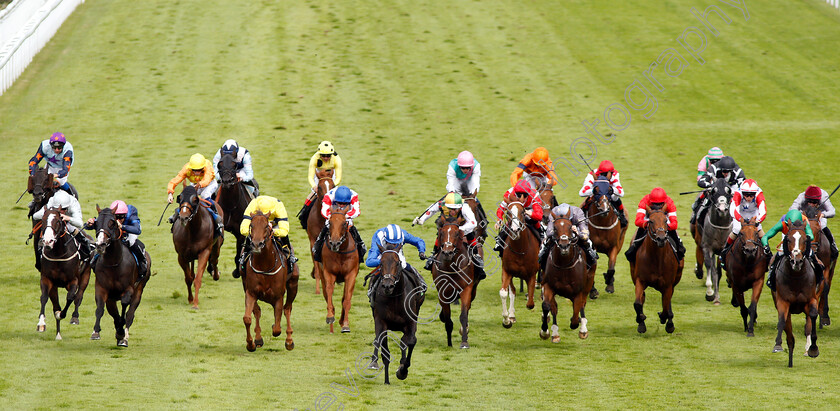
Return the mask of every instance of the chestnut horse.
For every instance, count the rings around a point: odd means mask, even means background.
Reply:
[[[342,310],[339,322],[342,333],[350,333],[349,314],[351,307],[351,302],[354,288],[359,269],[359,257],[353,236],[349,234],[349,221],[346,217],[346,213],[350,210],[350,204],[340,206],[333,204],[329,222],[329,237],[324,243],[321,254],[322,258],[320,265],[323,284],[322,291],[327,304],[327,315],[326,322],[330,328],[330,333],[334,333],[333,324],[335,320],[335,308],[333,302],[333,294],[336,283],[344,282],[344,289],[342,301]]]
[[[456,299],[460,299],[460,326],[459,330],[462,340],[460,348],[469,349],[468,337],[469,327],[469,310],[476,295],[478,282],[475,277],[473,264],[470,258],[464,235],[460,228],[461,218],[438,218],[438,225],[437,242],[440,246],[440,252],[432,267],[431,271],[438,295],[438,299],[441,310],[439,318],[446,328],[448,346],[452,347],[452,332],[454,324],[451,318],[451,311],[450,304],[455,303]]]
[[[219,175],[221,183],[216,194],[216,202],[223,212],[224,217],[223,220],[225,230],[232,234],[236,240],[236,252],[234,258],[234,269],[232,273],[234,278],[239,278],[239,260],[246,237],[241,234],[240,227],[245,211],[251,200],[251,197],[244,183],[239,180],[236,174],[236,169],[235,158],[233,154],[227,153],[222,155],[218,165]]]
[[[72,316],[71,324],[78,324],[78,308],[82,301],[83,295],[90,279],[90,266],[88,261],[81,260],[79,253],[80,246],[74,237],[68,232],[66,223],[62,218],[63,213],[61,209],[55,208],[46,209],[41,221],[43,250],[40,257],[40,270],[41,274],[40,283],[41,292],[39,321],[37,327],[37,332],[44,332],[46,327],[44,310],[48,299],[52,302],[54,315],[56,320],[56,340],[61,340],[60,327],[60,320],[65,318],[71,302],[75,302],[75,310]],[[58,298],[58,287],[67,289],[66,304],[62,310]]]
[[[742,219],[742,227],[728,255],[725,267],[728,279],[732,287],[733,294],[731,302],[734,307],[740,307],[740,312],[743,320],[744,330],[749,338],[754,336],[754,326],[757,316],[757,305],[762,289],[769,262],[769,258],[763,254],[755,216],[748,221]],[[751,302],[748,308],[745,304],[744,291],[752,290]]]
[[[783,351],[781,344],[781,334],[784,329],[789,355],[788,367],[792,367],[793,350],[795,342],[792,330],[791,315],[802,313],[806,314],[804,333],[806,337],[806,354],[813,358],[819,355],[817,344],[816,324],[818,312],[818,305],[816,276],[808,256],[810,245],[806,235],[803,222],[799,221],[792,224],[783,241],[783,252],[782,261],[778,264],[775,278],[776,282],[776,290],[773,294],[778,314],[778,331],[773,353]]]
[[[128,248],[120,239],[122,232],[112,209],[108,208],[101,209],[97,206],[98,215],[94,227],[96,234],[96,241],[95,245],[98,256],[94,258],[92,265],[93,270],[96,274],[95,286],[96,312],[96,319],[91,339],[100,340],[100,321],[106,306],[114,321],[117,345],[127,348],[130,328],[133,323],[135,312],[140,303],[143,291],[150,276],[146,276],[142,282],[136,281],[139,275],[137,261]],[[148,272],[151,273],[151,260],[149,254],[145,251]],[[121,301],[122,309],[120,312],[116,305],[117,301]]]
[[[814,241],[812,244],[813,251],[817,253],[817,256],[824,265],[823,280],[820,284],[817,292],[819,299],[819,313],[820,319],[819,328],[830,325],[828,298],[831,284],[836,264],[836,258],[832,259],[831,250],[831,245],[827,238],[823,235],[819,222],[821,215],[816,207],[809,205],[805,210],[805,214],[808,218],[814,237]]]
[[[245,293],[245,313],[243,319],[246,330],[246,349],[252,352],[263,345],[260,323],[261,312],[257,300],[262,301],[272,305],[274,309],[274,323],[272,327],[272,336],[277,337],[282,333],[281,319],[284,314],[286,318],[286,333],[285,348],[291,351],[294,347],[292,336],[291,318],[292,304],[296,296],[299,276],[297,264],[291,274],[288,269],[288,262],[277,243],[273,238],[273,228],[266,215],[258,211],[251,215],[250,232],[251,247],[252,251],[244,265],[245,269],[242,278],[243,286]],[[252,338],[251,333],[252,313],[256,320],[255,333],[256,342]],[[285,293],[285,304],[283,301]]]
[[[646,333],[645,317],[643,310],[645,299],[645,291],[647,287],[651,287],[662,293],[662,303],[663,311],[658,313],[661,324],[666,324],[666,333],[673,333],[675,329],[671,304],[674,288],[680,281],[685,260],[677,260],[676,251],[668,239],[668,217],[665,211],[661,209],[654,210],[646,208],[649,219],[646,229],[646,235],[642,243],[637,250],[635,263],[630,262],[630,270],[631,278],[635,286],[635,299],[634,306],[639,333]]]
[[[499,292],[502,302],[503,327],[510,328],[516,321],[514,306],[515,290],[511,283],[514,276],[526,282],[528,287],[526,308],[532,310],[535,304],[533,298],[536,282],[536,275],[539,269],[538,255],[540,246],[540,240],[526,221],[525,207],[521,202],[514,201],[509,203],[504,217],[506,221],[503,229],[508,231],[508,236],[502,256],[502,279],[501,288]],[[508,308],[507,301],[509,296],[510,302]]]
[[[319,179],[317,187],[316,197],[306,219],[307,223],[305,229],[308,235],[310,241],[310,245],[309,249],[313,259],[313,267],[311,275],[316,281],[315,288],[315,294],[321,294],[321,285],[323,281],[322,270],[322,265],[314,261],[314,252],[313,248],[316,240],[326,224],[326,220],[321,213],[323,197],[335,186],[333,179],[333,170],[319,170],[315,176]]]
[[[590,231],[590,240],[594,249],[599,253],[607,255],[608,259],[608,269],[603,274],[605,281],[605,292],[614,293],[614,284],[615,266],[618,255],[623,246],[627,227],[622,227],[616,213],[620,212],[611,205],[608,193],[611,184],[606,180],[597,180],[593,189],[593,196],[586,200],[582,206],[588,219],[588,224]],[[627,213],[624,209],[625,217],[627,219]]]
[[[588,337],[587,321],[584,310],[589,293],[593,286],[597,263],[587,269],[585,252],[578,244],[578,236],[572,231],[571,210],[564,215],[554,215],[554,235],[548,240],[555,243],[554,247],[548,257],[542,281],[543,298],[542,305],[543,314],[540,335],[542,339],[548,339],[548,315],[550,310],[552,317],[551,337],[553,343],[559,343],[560,339],[556,318],[558,309],[555,295],[559,295],[572,301],[573,311],[570,323],[570,329],[576,329],[580,326],[579,336],[582,340]]]
[[[206,208],[207,200],[202,199],[197,195],[196,188],[192,186],[186,186],[178,197],[179,209],[177,218],[173,226],[173,241],[178,257],[178,262],[184,273],[185,281],[188,291],[188,302],[192,304],[193,309],[199,309],[199,300],[198,296],[205,268],[212,272],[214,281],[219,279],[218,265],[218,258],[223,240],[223,236],[215,237],[215,223],[210,213]],[[216,208],[219,217],[224,216],[217,203]],[[193,284],[195,288],[195,296],[192,290]],[[195,264],[196,259],[198,263],[197,270]]]

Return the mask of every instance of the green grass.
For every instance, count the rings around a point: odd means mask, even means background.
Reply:
[[[270,339],[256,354],[244,350],[242,285],[227,274],[202,288],[201,311],[190,311],[168,228],[154,226],[165,202],[165,184],[194,151],[212,155],[225,139],[234,138],[251,150],[263,192],[281,198],[293,216],[307,193],[305,163],[320,140],[332,140],[345,161],[345,182],[360,193],[363,209],[357,225],[366,238],[387,222],[408,223],[442,193],[446,163],[462,149],[470,149],[483,165],[482,197],[488,206],[498,200],[519,157],[541,144],[555,156],[570,156],[569,144],[584,133],[580,121],[601,118],[605,106],[622,100],[626,89],[666,47],[681,49],[675,39],[687,26],[700,24],[688,11],[712,1],[399,1],[391,2],[287,1],[88,1],[79,7],[11,89],[0,98],[0,139],[3,143],[0,257],[0,353],[0,400],[8,408],[312,408],[323,393],[350,408],[728,408],[829,407],[837,403],[838,325],[819,332],[820,358],[804,358],[803,317],[794,319],[797,339],[793,369],[786,369],[786,354],[770,354],[775,336],[775,314],[768,292],[761,299],[755,339],[745,338],[737,310],[704,302],[704,288],[687,268],[673,300],[677,331],[670,336],[653,320],[646,335],[636,334],[627,262],[618,263],[616,293],[588,303],[590,338],[582,341],[567,328],[570,305],[560,303],[561,344],[554,345],[537,338],[539,316],[517,298],[518,322],[511,331],[501,328],[498,268],[481,284],[471,317],[470,351],[447,348],[441,323],[421,325],[411,373],[406,381],[364,380],[352,371],[356,357],[369,350],[373,329],[362,286],[356,289],[349,336],[327,334],[324,303],[306,274],[293,313],[296,349],[286,353],[280,339]],[[779,217],[799,191],[812,181],[830,189],[834,186],[840,85],[836,53],[840,45],[840,14],[821,1],[781,2],[749,1],[750,21],[722,2],[716,3],[734,20],[708,39],[703,67],[692,59],[679,78],[659,77],[666,91],[657,93],[658,111],[648,120],[634,110],[632,124],[609,145],[597,143],[597,160],[611,158],[622,173],[629,209],[657,184],[672,193],[694,189],[694,166],[708,147],[721,145],[766,192],[771,222]],[[120,197],[139,207],[154,273],[138,312],[128,349],[116,349],[106,315],[102,341],[88,341],[93,322],[93,284],[88,290],[79,327],[64,323],[64,341],[54,342],[54,321],[43,335],[36,333],[39,288],[30,247],[22,244],[29,229],[24,207],[12,205],[26,184],[25,164],[40,140],[60,129],[77,148],[71,180],[81,192],[84,216]],[[574,203],[582,176],[559,169],[568,187],[556,190],[560,200]],[[692,196],[676,197],[680,215],[680,232],[691,250],[686,227]],[[230,273],[233,253],[230,241],[223,249],[222,272]],[[306,235],[293,223],[292,241],[303,251]],[[645,311],[654,319],[660,296],[652,291]],[[348,384],[348,368],[357,384],[352,396],[334,387]],[[431,226],[410,230],[433,242]],[[435,293],[431,292],[422,314],[432,315]],[[301,270],[307,274],[312,263],[302,259]]]

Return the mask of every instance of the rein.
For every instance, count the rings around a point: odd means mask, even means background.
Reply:
[[[270,222],[266,221],[267,227],[267,231],[271,244],[275,252],[275,257],[274,262],[272,267],[277,267],[275,268],[264,271],[258,269],[253,266],[253,255],[249,255],[248,260],[248,264],[251,269],[258,274],[269,275],[275,275],[285,266],[281,257],[282,252],[278,248],[278,247],[273,238],[272,229],[273,229]],[[249,224],[249,239],[251,236],[251,230]],[[253,240],[251,237],[251,241],[253,244]]]

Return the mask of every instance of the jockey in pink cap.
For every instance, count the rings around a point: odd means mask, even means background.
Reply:
[[[126,204],[123,200],[116,200],[108,207],[113,210],[116,218],[120,225],[120,230],[122,234],[121,240],[127,245],[130,251],[137,261],[139,274],[137,281],[138,283],[148,276],[146,264],[145,251],[145,245],[137,238],[141,233],[141,224],[136,206]],[[89,230],[94,228],[95,218],[89,218],[85,225],[85,229]]]
[[[480,187],[481,168],[480,163],[476,161],[472,153],[468,151],[461,151],[457,157],[449,162],[446,176],[447,180],[446,188],[447,192],[454,192],[463,197],[475,197],[477,209],[476,215],[477,221],[483,227],[487,225],[487,218],[486,213],[477,197]]]

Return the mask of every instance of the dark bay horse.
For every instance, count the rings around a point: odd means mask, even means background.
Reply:
[[[178,256],[178,262],[185,275],[185,281],[188,291],[188,302],[192,304],[193,309],[199,309],[199,300],[198,296],[204,272],[209,264],[214,280],[219,280],[218,259],[223,237],[214,237],[215,224],[211,215],[204,204],[206,200],[200,199],[194,186],[186,186],[178,197],[179,209],[177,218],[173,226],[173,243]],[[223,217],[223,213],[216,203],[217,213]],[[195,288],[195,296],[192,290],[193,284]],[[198,267],[194,266],[197,259]]]
[[[27,217],[30,218],[39,210],[45,206],[56,190],[54,179],[54,175],[49,173],[47,169],[39,167],[33,174],[28,177],[27,192],[33,195],[32,201],[29,204],[29,211]],[[33,244],[36,260],[35,269],[40,271],[40,263],[39,250],[42,233],[41,226],[41,221],[32,219],[32,225],[33,229],[30,237],[34,236],[34,240]]]
[[[508,209],[504,217],[506,221],[503,229],[508,231],[509,235],[502,256],[502,276],[500,294],[502,305],[503,326],[509,329],[516,320],[514,306],[515,290],[511,283],[514,276],[526,282],[528,287],[526,308],[533,309],[535,304],[533,299],[536,283],[536,276],[539,269],[538,255],[540,246],[540,241],[537,234],[529,227],[526,218],[524,206],[521,202],[513,201],[508,204]],[[507,306],[508,296],[510,301]]]
[[[810,245],[806,235],[803,222],[799,221],[792,224],[783,241],[783,260],[778,264],[776,276],[776,290],[773,294],[778,314],[778,331],[775,345],[773,352],[782,352],[781,335],[784,329],[789,355],[789,362],[788,367],[792,367],[793,350],[795,342],[792,330],[791,315],[802,313],[806,314],[804,333],[806,337],[806,354],[813,358],[820,354],[816,343],[817,339],[816,326],[818,307],[816,276],[808,256]]]
[[[614,284],[615,266],[618,255],[623,246],[627,226],[622,227],[616,213],[620,212],[610,204],[609,192],[610,184],[608,180],[595,180],[593,191],[593,196],[586,200],[582,206],[588,219],[588,224],[590,231],[590,238],[593,248],[599,253],[607,255],[608,259],[608,269],[603,274],[605,281],[605,292],[614,294]],[[624,209],[625,219],[628,213]]]
[[[675,329],[671,304],[674,288],[680,281],[685,260],[677,260],[676,252],[668,239],[668,215],[661,209],[652,210],[648,207],[649,224],[647,225],[645,238],[637,250],[635,263],[630,262],[630,274],[635,286],[635,297],[634,308],[636,312],[637,330],[640,334],[646,332],[645,317],[643,310],[645,299],[645,291],[647,287],[651,287],[662,293],[662,303],[663,311],[659,313],[660,322],[666,325],[665,331],[672,334]]]
[[[438,219],[438,227],[437,242],[441,248],[437,259],[432,266],[432,277],[437,290],[439,304],[441,308],[439,318],[446,328],[448,346],[452,347],[452,331],[454,326],[451,316],[451,305],[460,299],[460,326],[459,331],[462,338],[460,348],[468,350],[469,314],[472,302],[476,296],[478,282],[475,276],[475,271],[465,241],[464,234],[460,229],[461,219],[449,217]]]
[[[139,275],[137,261],[128,248],[120,239],[122,232],[112,209],[108,208],[100,209],[97,205],[98,216],[94,226],[96,234],[95,248],[98,255],[92,264],[93,270],[96,274],[95,286],[96,312],[96,319],[91,339],[100,340],[100,321],[106,307],[114,320],[116,334],[117,346],[127,347],[130,327],[133,323],[135,312],[140,303],[145,286],[150,276],[146,276],[143,280],[138,282]],[[151,260],[149,254],[146,250],[145,255],[148,273],[151,273]],[[121,304],[121,312],[116,306],[118,300]]]
[[[250,227],[250,238],[252,246],[252,252],[245,264],[245,270],[242,280],[245,293],[245,313],[243,319],[246,330],[246,347],[248,351],[255,351],[257,347],[263,346],[263,340],[261,334],[260,319],[261,311],[256,301],[262,301],[272,305],[274,309],[274,323],[272,327],[272,335],[277,338],[282,332],[281,317],[286,316],[286,333],[285,348],[291,351],[294,347],[292,336],[291,317],[292,305],[296,296],[299,278],[297,264],[291,274],[288,270],[288,262],[277,243],[273,238],[273,229],[266,215],[260,212],[255,212],[252,216]],[[250,329],[252,321],[252,313],[256,320],[255,335],[256,341],[252,338]]]
[[[335,308],[333,302],[333,294],[336,283],[344,282],[344,289],[342,301],[342,310],[339,322],[342,333],[350,333],[349,314],[351,307],[351,302],[354,288],[359,269],[359,257],[353,236],[349,234],[349,220],[345,217],[351,206],[348,204],[342,207],[333,205],[330,217],[329,237],[324,243],[321,256],[322,256],[321,270],[323,283],[322,291],[327,304],[327,316],[326,321],[330,328],[330,333],[334,333],[333,326],[335,319]]]
[[[728,255],[725,268],[733,291],[732,303],[733,307],[740,307],[740,312],[743,320],[744,330],[749,338],[754,336],[754,326],[757,316],[757,306],[764,282],[765,274],[768,270],[769,258],[763,254],[755,216],[748,221],[742,221],[742,227]],[[748,290],[752,290],[750,307],[746,307],[744,293]]]
[[[236,174],[236,164],[234,154],[227,153],[222,155],[218,165],[219,175],[221,183],[216,194],[216,202],[223,211],[224,218],[223,219],[225,230],[232,234],[236,239],[236,252],[234,257],[235,267],[232,274],[234,278],[239,278],[239,260],[245,240],[245,238],[240,232],[240,226],[246,209],[251,200],[251,196],[246,188],[244,183],[240,181]]]
[[[700,270],[697,278],[702,278],[702,269],[705,264],[706,271],[706,300],[711,302],[715,305],[720,305],[720,298],[719,285],[722,274],[722,265],[718,256],[726,244],[732,229],[732,217],[730,213],[730,207],[732,199],[732,191],[725,179],[721,178],[716,180],[707,193],[711,206],[700,223],[691,227],[696,246],[697,265],[694,270]]]
[[[805,210],[805,214],[808,218],[814,237],[812,244],[813,252],[816,252],[818,257],[825,267],[823,274],[823,280],[820,284],[817,292],[819,299],[819,313],[820,319],[819,328],[830,325],[828,298],[836,264],[836,258],[832,259],[831,252],[831,245],[827,238],[824,236],[819,222],[821,215],[816,207],[808,205]]]
[[[585,252],[578,244],[578,236],[572,231],[571,210],[565,215],[559,216],[555,215],[554,226],[554,235],[548,240],[554,242],[555,246],[549,255],[542,281],[543,298],[542,307],[543,312],[540,338],[547,339],[549,335],[547,322],[550,310],[552,317],[551,335],[553,343],[559,343],[560,337],[556,318],[558,309],[555,294],[570,299],[574,308],[570,322],[570,329],[576,329],[580,326],[579,336],[582,340],[588,337],[587,321],[584,310],[589,293],[593,286],[597,263],[587,269]]]
[[[391,353],[388,347],[388,339],[392,331],[399,331],[403,333],[402,339],[397,341],[401,354],[400,364],[396,374],[398,379],[403,380],[407,377],[413,351],[417,341],[416,335],[419,310],[425,299],[425,289],[416,278],[404,275],[399,255],[402,245],[388,244],[384,247],[380,246],[381,256],[381,263],[378,269],[383,277],[378,286],[373,292],[373,314],[375,329],[374,351],[371,364],[369,368],[378,369],[376,362],[378,357],[378,351],[382,353],[385,375],[385,384],[390,384],[388,371],[391,360]]]
[[[54,315],[56,320],[56,340],[61,340],[60,327],[60,320],[65,318],[71,302],[75,302],[75,308],[72,318],[71,324],[78,324],[78,308],[82,301],[83,295],[90,279],[90,267],[88,261],[81,260],[79,253],[80,245],[73,236],[67,230],[66,222],[62,218],[63,213],[61,209],[51,209],[46,210],[41,221],[43,235],[41,241],[43,245],[43,250],[40,257],[40,270],[41,274],[40,283],[41,292],[39,321],[37,327],[37,332],[44,332],[46,327],[44,310],[48,299],[52,302]],[[67,289],[66,304],[62,310],[58,298],[58,287]]]
[[[307,223],[305,229],[308,235],[310,241],[310,245],[309,249],[313,259],[313,267],[311,275],[316,281],[315,294],[321,294],[321,285],[323,281],[322,270],[322,265],[314,260],[314,250],[313,252],[314,243],[326,224],[326,220],[321,213],[323,197],[335,186],[333,179],[333,170],[321,170],[316,173],[316,177],[319,179],[317,187],[316,196],[307,218]]]

